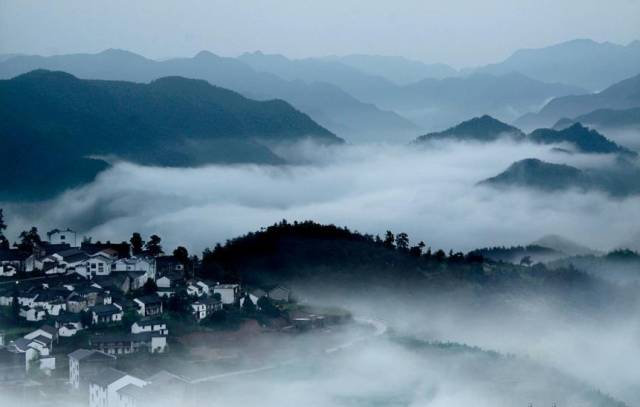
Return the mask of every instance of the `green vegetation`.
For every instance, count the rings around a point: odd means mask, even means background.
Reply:
[[[210,163],[235,163],[244,162],[277,164],[284,162],[266,147],[265,143],[295,141],[310,137],[320,142],[335,143],[341,140],[283,101],[254,101],[228,90],[213,86],[204,81],[173,77],[162,78],[146,84],[78,79],[66,73],[37,70],[0,83],[0,169],[1,199],[23,199],[48,197],[66,188],[90,181],[108,164],[87,156],[114,156],[141,164],[171,166],[195,166]]]

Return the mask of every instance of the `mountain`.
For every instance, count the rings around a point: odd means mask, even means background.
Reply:
[[[502,188],[518,187],[535,189],[548,192],[576,189],[583,191],[598,191],[621,198],[640,194],[640,168],[636,162],[632,162],[620,156],[615,165],[609,168],[590,169],[584,170],[562,164],[554,164],[531,158],[515,162],[503,172],[496,176],[479,182],[480,185]]]
[[[552,234],[541,237],[530,244],[551,249],[569,256],[590,255],[597,254],[598,252],[590,248],[558,235]]]
[[[600,109],[610,109],[619,110],[640,107],[640,74],[617,83],[598,93],[582,95],[559,97],[552,100],[548,103],[537,113],[528,114],[523,116],[516,121],[515,125],[522,128],[549,127],[562,118],[575,118],[581,115],[590,113]]]
[[[263,286],[282,284],[298,287],[305,286],[319,294],[343,292],[348,296],[359,290],[376,299],[380,295],[399,295],[405,298],[424,298],[425,293],[441,294],[451,290],[463,290],[467,296],[469,292],[480,295],[484,293],[506,292],[513,295],[521,290],[541,290],[547,294],[553,292],[552,287],[565,287],[570,290],[581,289],[591,285],[579,271],[570,269],[549,274],[544,266],[524,267],[488,262],[480,256],[457,253],[447,256],[444,252],[417,254],[411,251],[397,248],[373,237],[332,225],[323,225],[309,221],[289,223],[283,222],[235,238],[204,252],[199,276],[216,281],[241,281],[245,284]]]
[[[516,73],[502,75],[474,74],[469,76],[443,79],[442,80],[428,79],[409,85],[403,86],[398,92],[381,95],[380,100],[371,101],[382,108],[392,109],[430,131],[451,126],[469,117],[487,114],[510,123],[525,113],[539,110],[542,105],[554,97],[581,94],[586,90],[577,87],[554,83],[544,83]]]
[[[498,247],[490,247],[473,250],[470,254],[479,255],[483,257],[494,261],[505,262],[516,264],[525,264],[527,259],[533,263],[544,262],[566,257],[563,253],[550,248],[535,244],[531,244],[526,246]]]
[[[363,101],[397,113],[426,129],[430,130],[449,126],[467,117],[487,113],[505,120],[513,120],[527,112],[538,110],[546,101],[557,96],[585,93],[584,89],[568,85],[543,83],[516,73],[501,75],[474,74],[469,76],[440,79],[422,78],[417,82],[399,85],[383,77],[365,73],[360,70],[331,59],[290,59],[280,55],[270,55],[257,52],[243,55],[238,58],[258,71],[273,74],[288,80],[299,80],[309,84],[317,83],[326,83],[334,85]],[[370,59],[370,63],[381,62],[375,59]]]
[[[178,58],[161,61],[155,61],[127,51],[117,50],[107,50],[97,54],[76,54],[47,57],[33,56],[17,56],[0,62],[0,78],[8,78],[37,69],[59,70],[70,73],[80,78],[89,79],[121,80],[145,83],[165,76],[179,76],[197,79],[203,79],[214,85],[233,90],[253,99],[268,100],[275,98],[285,100],[298,109],[308,114],[319,123],[337,133],[347,134],[352,133],[365,139],[368,133],[391,132],[411,132],[415,134],[416,128],[414,124],[392,112],[384,111],[369,103],[363,103],[336,86],[326,83],[308,83],[298,80],[286,80],[273,74],[257,71],[238,59],[221,57],[205,51],[199,53],[192,58]]]
[[[531,158],[515,162],[503,172],[496,176],[480,182],[479,184],[500,187],[507,187],[512,186],[533,188],[548,191],[563,190],[576,187],[576,188],[587,189],[590,185],[589,178],[584,172],[577,168],[561,164],[554,164]]]
[[[38,70],[0,82],[0,142],[4,146],[0,152],[0,182],[3,186],[0,198],[42,198],[92,179],[106,165],[86,158],[92,156],[116,157],[143,164],[170,166],[190,166],[214,163],[261,163],[276,164],[284,162],[268,149],[269,145],[303,140],[309,138],[322,143],[339,143],[343,141],[282,100],[254,101],[228,90],[211,85],[204,81],[177,77],[161,78],[148,84],[95,80],[81,80],[67,73]]]
[[[414,142],[420,143],[432,140],[440,140],[444,139],[462,141],[480,141],[485,142],[494,141],[502,137],[509,137],[517,140],[521,140],[526,136],[520,130],[512,126],[506,124],[487,115],[474,118],[461,123],[442,132],[431,133],[418,137]]]
[[[528,139],[534,142],[542,144],[554,144],[566,142],[573,144],[579,152],[588,153],[613,153],[634,156],[638,154],[626,148],[620,146],[614,142],[608,139],[596,131],[588,128],[579,123],[576,123],[561,130],[547,129],[537,129],[528,135]]]
[[[635,41],[625,46],[614,44],[608,42],[600,43],[586,39],[579,39],[537,49],[527,49],[519,50],[502,62],[478,68],[476,72],[498,75],[514,72],[519,72],[534,79],[545,82],[556,82],[568,84],[588,89],[592,91],[599,91],[615,83],[640,73],[640,41]]]
[[[586,114],[581,115],[574,118],[564,118],[559,120],[553,127],[555,129],[562,129],[578,122],[597,129],[627,129],[640,128],[640,107],[619,110],[609,109],[599,109]]]
[[[397,56],[388,56],[372,55],[355,54],[351,55],[324,57],[325,60],[335,61],[359,70],[368,74],[383,77],[399,85],[404,85],[419,81],[428,78],[441,79],[459,75],[457,70],[448,65],[439,63],[435,64],[426,64],[422,62]]]

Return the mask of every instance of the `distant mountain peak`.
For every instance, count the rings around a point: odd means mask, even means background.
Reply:
[[[544,247],[558,251],[571,256],[594,254],[596,254],[596,251],[588,247],[575,242],[562,236],[555,234],[550,234],[542,237],[531,243],[530,244]]]
[[[206,50],[201,50],[203,51],[199,51],[194,57],[196,59],[203,59],[214,58],[218,58],[218,55],[215,54],[210,51]]]
[[[61,80],[74,81],[79,81],[79,79],[73,75],[63,71],[58,71],[43,69],[37,69],[32,71],[24,73],[19,75],[14,78],[16,80],[43,81]]]
[[[142,56],[133,52],[126,50],[114,48],[108,48],[110,49],[106,49],[98,54],[99,55],[110,56],[116,56],[132,58],[141,59],[147,59]]]
[[[524,135],[518,128],[511,126],[496,119],[486,114],[479,117],[475,117],[459,124],[444,131],[435,133],[430,133],[419,137],[415,142],[422,142],[433,139],[447,139],[488,141],[492,141],[504,136],[507,136],[518,139],[522,139]]]
[[[585,175],[580,169],[563,164],[557,164],[546,162],[536,158],[528,158],[513,163],[503,172],[496,176],[480,182],[479,185],[502,186],[512,186],[527,187],[550,191],[563,190],[572,187],[585,187]]]
[[[587,153],[606,154],[611,153],[636,156],[637,154],[626,148],[621,146],[610,140],[595,130],[589,128],[578,122],[573,122],[565,120],[558,124],[561,129],[537,129],[528,136],[529,140],[537,143],[548,144],[567,142],[573,144],[580,152]]]

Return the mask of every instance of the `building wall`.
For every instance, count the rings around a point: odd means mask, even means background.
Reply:
[[[79,361],[73,358],[69,358],[69,379],[72,389],[76,389],[76,391],[79,387]]]

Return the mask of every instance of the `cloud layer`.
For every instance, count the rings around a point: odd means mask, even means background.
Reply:
[[[300,164],[283,167],[257,166],[213,166],[191,169],[143,167],[121,162],[102,174],[90,185],[68,192],[49,203],[30,205],[5,205],[12,239],[21,230],[34,224],[44,231],[57,227],[71,227],[98,240],[123,241],[135,230],[147,236],[155,232],[163,238],[166,249],[185,244],[195,253],[214,244],[283,219],[294,220],[312,219],[324,223],[333,223],[368,233],[381,234],[388,229],[407,232],[414,242],[422,240],[430,247],[468,251],[481,246],[525,244],[547,234],[559,234],[599,249],[608,249],[624,243],[638,235],[639,225],[629,221],[640,217],[640,197],[614,200],[602,194],[571,191],[555,194],[521,190],[502,192],[474,185],[479,181],[499,173],[515,160],[531,157],[583,167],[607,166],[613,158],[608,156],[568,155],[551,151],[548,147],[503,141],[492,144],[440,144],[422,148],[383,145],[366,145],[339,147],[298,146],[278,152],[290,158],[295,157]]]

